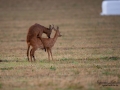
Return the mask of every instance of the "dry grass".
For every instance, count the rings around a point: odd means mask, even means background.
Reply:
[[[100,16],[101,8],[101,0],[58,0],[60,1],[52,0],[34,0],[35,2],[32,0],[10,0],[6,1],[2,0],[0,2],[0,90],[116,90],[120,89],[120,83],[116,86],[103,86],[98,84],[97,81],[106,82],[110,82],[114,80],[115,82],[120,82],[120,38],[120,16]],[[26,38],[27,30],[33,23],[39,23],[47,27],[51,24],[59,25],[62,36],[58,39],[54,47],[53,46],[53,51],[54,61],[49,62],[47,57],[47,53],[41,50],[37,50],[35,55],[37,59],[37,61],[33,63],[28,62],[26,58]],[[54,35],[54,31],[52,35]]]

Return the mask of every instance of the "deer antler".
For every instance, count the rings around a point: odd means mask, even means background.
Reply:
[[[60,29],[59,28],[57,25],[56,29],[53,24],[51,25],[53,26],[52,29],[54,29],[55,31]]]
[[[53,27],[51,28],[55,30],[53,23],[52,25]]]

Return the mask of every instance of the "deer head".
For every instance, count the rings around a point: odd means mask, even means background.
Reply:
[[[56,29],[54,27],[54,31],[56,31],[56,32],[59,38],[60,37],[62,36],[60,33],[58,25]]]
[[[50,38],[50,37],[52,30],[54,28],[54,24],[52,28],[52,26],[50,24],[48,30],[46,33],[48,38]]]

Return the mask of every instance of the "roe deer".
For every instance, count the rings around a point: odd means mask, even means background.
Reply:
[[[53,61],[52,51],[51,50],[55,43],[57,39],[57,38],[61,36],[59,31],[59,27],[58,26],[56,30],[54,27],[55,34],[53,38],[42,38],[43,43],[44,43],[46,49],[48,54],[48,58],[50,62],[50,54],[52,58]],[[29,45],[28,51],[29,53],[29,49],[31,45],[32,47],[30,51],[30,58],[32,62],[32,58],[33,58],[35,62],[35,58],[34,55],[35,51],[39,48],[43,49],[44,47],[41,41],[40,39],[39,41],[39,39],[34,37],[34,38],[31,39]],[[29,57],[28,55],[28,59],[29,61]]]
[[[27,44],[29,44],[30,40],[35,37],[40,39],[43,44],[45,50],[46,52],[45,46],[42,39],[40,38],[42,38],[42,34],[45,33],[49,39],[53,28],[53,26],[52,28],[50,24],[49,27],[50,28],[47,28],[41,25],[36,23],[36,24],[33,25],[29,28],[27,36]]]

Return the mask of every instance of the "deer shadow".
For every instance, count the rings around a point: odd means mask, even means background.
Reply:
[[[7,60],[0,60],[0,62],[10,62]]]
[[[26,62],[26,59],[25,61],[19,60],[1,60],[0,58],[0,63],[5,62]]]

